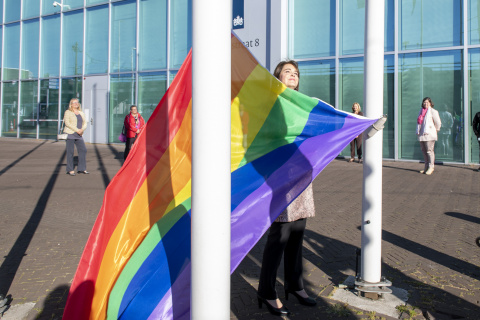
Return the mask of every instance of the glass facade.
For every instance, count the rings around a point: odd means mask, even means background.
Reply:
[[[389,116],[383,132],[383,158],[409,160],[424,160],[415,134],[416,122],[422,99],[427,96],[431,97],[442,121],[442,125],[435,148],[436,161],[459,163],[479,162],[479,147],[470,127],[474,114],[480,110],[480,97],[475,90],[480,83],[480,0],[405,0],[401,1],[385,0],[384,113]],[[289,0],[288,45],[288,58],[298,60],[301,73],[300,91],[328,102],[337,108],[351,112],[352,102],[359,102],[363,109],[365,0],[325,0],[319,1]],[[349,156],[348,146],[340,155]]]
[[[98,99],[87,79],[109,78],[99,90],[107,92],[105,108],[90,107],[90,117],[100,110],[106,114],[105,126],[108,143],[116,143],[130,105],[134,103],[147,121],[171,82],[192,46],[192,0],[63,0],[55,7],[52,2],[27,0],[0,0],[1,106],[0,137],[54,139],[69,101],[73,97],[78,97],[86,108],[94,102],[81,99]],[[475,90],[480,82],[480,0],[385,0],[384,73],[384,113],[389,116],[383,132],[383,156],[388,159],[421,160],[422,156],[415,134],[415,121],[423,97],[430,96],[441,116],[442,126],[435,148],[437,161],[458,163],[479,162],[479,146],[471,129],[472,116],[480,110],[480,97]],[[280,21],[287,27],[281,36],[285,58],[298,60],[301,73],[300,92],[316,97],[342,110],[351,111],[352,102],[359,102],[363,110],[365,0],[281,0],[270,5],[286,4],[288,21]],[[348,148],[340,154],[348,156]]]
[[[78,97],[84,110],[90,107],[90,119],[94,112],[104,112],[108,119],[104,125],[108,130],[107,143],[115,143],[123,125],[123,119],[128,112],[130,105],[137,104],[140,113],[147,121],[161,99],[191,48],[191,0],[59,0],[57,5],[53,5],[53,1],[23,0],[0,0],[0,55],[1,77],[0,94],[1,100],[0,137],[55,139],[61,124],[63,115],[71,98]],[[94,101],[82,101],[87,89],[92,100],[100,96],[91,93],[93,89],[84,87],[85,79],[108,76],[108,98],[104,109],[92,106]]]

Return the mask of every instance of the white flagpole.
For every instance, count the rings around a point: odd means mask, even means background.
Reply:
[[[361,270],[360,275],[362,280],[369,283],[379,283],[381,279],[381,252],[382,230],[382,160],[383,132],[379,132],[370,138],[365,137],[364,145],[363,186],[362,218],[361,231],[362,235],[361,242]],[[384,66],[384,0],[365,0],[365,59],[364,98],[365,116],[372,118],[380,118],[383,113],[383,88]]]
[[[191,250],[192,284],[191,293],[191,319],[230,319],[230,225],[231,207],[230,140],[231,62],[231,39],[232,9],[231,0],[192,0],[192,7],[192,168],[192,227]]]

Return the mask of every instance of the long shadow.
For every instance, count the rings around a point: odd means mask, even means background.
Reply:
[[[112,145],[113,144],[109,144],[111,143],[107,144],[108,147],[114,156],[114,158],[118,160],[118,161],[122,166],[123,162],[123,156],[124,152],[120,152],[115,149]]]
[[[64,151],[52,173],[50,178],[37,202],[37,203],[29,219],[9,252],[5,257],[4,261],[0,267],[0,277],[1,281],[0,286],[0,293],[7,293],[18,270],[20,264],[23,259],[42,218],[44,213],[50,196],[57,180],[58,174],[63,166],[66,154],[66,151]]]
[[[20,157],[0,171],[0,176],[13,167],[22,160],[32,153],[37,149],[41,147],[42,145],[46,143],[46,141],[43,142],[32,149]]]
[[[477,266],[467,262],[451,256],[418,243],[397,235],[383,229],[382,239],[391,243],[399,247],[416,254],[431,261],[478,280],[480,280],[480,268]]]
[[[445,215],[471,222],[478,224],[480,224],[480,218],[465,214],[457,212],[445,212]]]
[[[393,286],[406,290],[411,294],[407,303],[420,309],[425,314],[427,311],[439,315],[447,316],[447,319],[478,319],[478,315],[480,311],[480,307],[442,289],[422,282],[405,274],[397,267],[392,267],[387,264],[382,262],[382,275],[392,281]],[[332,238],[326,237],[313,231],[307,229],[305,235],[305,241],[312,247],[312,251],[304,247],[304,258],[308,260],[329,276],[335,286],[343,282],[349,274],[342,271],[345,270],[355,270],[355,250],[359,248],[349,244]],[[433,250],[419,244],[397,236],[395,240],[405,241],[411,245],[417,246],[419,251],[431,251],[426,255],[422,253],[422,257],[429,259],[433,262],[444,265],[443,261],[438,262],[432,257],[433,253],[438,254],[442,254],[440,252]],[[311,316],[310,309],[304,309],[305,315]],[[470,268],[479,268],[471,264],[465,263]],[[456,268],[458,272],[465,273],[460,270]],[[453,258],[456,264],[458,259]],[[316,283],[310,283],[313,287]],[[411,251],[410,247],[405,249]],[[453,257],[447,256],[449,259]]]
[[[100,153],[98,149],[97,145],[94,145],[95,152],[97,157],[98,165],[99,163],[99,168],[101,172],[104,185],[104,186],[106,189],[109,183],[110,183],[110,179],[108,175],[104,164]]]

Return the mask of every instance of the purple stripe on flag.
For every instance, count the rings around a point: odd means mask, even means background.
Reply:
[[[181,320],[184,319],[190,319],[190,297],[191,275],[191,263],[189,263],[179,275],[177,279],[170,289],[166,293],[164,297],[160,301],[148,318],[148,320],[169,319]],[[172,306],[172,296],[174,301]]]
[[[258,188],[248,196],[236,207],[232,213],[231,238],[231,269],[232,273],[250,250],[258,241],[278,215],[286,208],[285,201],[271,201],[275,194],[284,194],[284,198],[297,197],[309,184],[350,142],[356,136],[377,120],[373,120],[362,122],[348,116],[342,129],[331,132],[305,140],[299,146],[297,150],[287,162],[279,168]],[[294,184],[282,185],[285,180],[293,181]],[[309,162],[310,166],[305,166],[305,161]]]

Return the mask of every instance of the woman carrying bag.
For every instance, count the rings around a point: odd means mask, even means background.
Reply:
[[[64,118],[64,133],[68,134],[66,142],[66,152],[67,162],[66,173],[71,176],[75,176],[73,157],[74,157],[74,149],[76,145],[78,155],[78,160],[77,173],[86,174],[90,174],[86,169],[86,147],[83,139],[83,135],[87,126],[87,122],[84,114],[81,110],[81,106],[77,97],[70,100],[69,109],[65,111]]]
[[[124,121],[124,125],[126,136],[126,142],[124,154],[124,161],[125,161],[132,147],[135,142],[137,136],[145,126],[145,122],[142,116],[139,114],[136,106],[132,105],[130,108],[130,113],[126,116]]]

